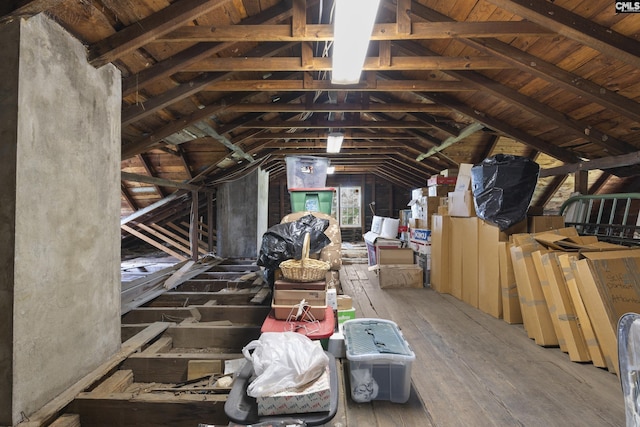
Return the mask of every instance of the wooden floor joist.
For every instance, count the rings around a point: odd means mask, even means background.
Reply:
[[[73,401],[76,396],[106,375],[110,371],[116,367],[129,356],[140,349],[167,329],[170,324],[165,322],[157,322],[148,326],[141,332],[129,340],[122,344],[121,348],[117,353],[104,363],[81,379],[38,411],[30,416],[28,422],[21,424],[22,427],[38,427],[52,421],[61,410],[68,404]]]
[[[352,297],[357,316],[388,319],[396,322],[416,355],[411,367],[411,390],[409,400],[403,404],[375,400],[368,403],[355,403],[352,398],[348,359],[338,360],[340,392],[337,415],[324,427],[368,427],[411,426],[438,427],[515,425],[559,427],[593,425],[614,427],[624,424],[624,405],[618,377],[589,363],[574,363],[558,348],[543,348],[527,337],[522,325],[512,325],[488,315],[449,295],[440,294],[428,288],[380,289],[376,275],[363,264],[343,264],[340,278],[342,291]],[[145,351],[132,353],[122,360],[114,374],[92,390],[85,386],[65,412],[79,415],[83,426],[155,425],[192,426],[201,423],[226,425],[229,421],[224,411],[225,393],[193,394],[184,384],[188,377],[189,365],[207,363],[222,367],[227,363],[243,363],[242,347],[260,334],[260,327],[269,310],[269,305],[256,306],[246,303],[239,305],[203,305],[139,307],[123,316],[123,331],[146,328],[150,322],[164,318],[196,319],[199,314],[201,323],[166,324],[161,337],[148,339],[140,348]],[[168,393],[160,390],[172,389],[176,385],[183,387],[183,392]],[[227,320],[231,326],[212,326]]]

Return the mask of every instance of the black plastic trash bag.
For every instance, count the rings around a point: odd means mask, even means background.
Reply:
[[[473,197],[477,216],[499,227],[503,231],[526,218],[526,214],[536,186],[540,168],[537,163],[527,157],[499,154],[493,157],[486,159],[481,163],[472,167],[471,172]]]
[[[257,265],[265,267],[265,278],[270,285],[273,285],[273,276],[282,261],[290,259],[300,259],[302,255],[302,248],[305,234],[310,233],[310,254],[318,252],[331,243],[330,239],[323,232],[328,228],[329,224],[328,220],[318,218],[310,214],[304,216],[293,222],[278,224],[271,227],[263,234],[261,247],[259,256],[257,261]]]

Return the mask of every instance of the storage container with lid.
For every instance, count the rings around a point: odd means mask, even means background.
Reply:
[[[404,403],[409,399],[411,382],[411,366],[415,358],[415,354],[403,336],[395,322],[383,319],[365,318],[346,321],[343,326],[346,351],[346,356],[349,361],[349,366],[351,385],[351,396],[355,402],[367,402],[373,400],[387,400],[398,403]]]

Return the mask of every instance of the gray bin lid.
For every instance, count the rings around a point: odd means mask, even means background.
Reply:
[[[414,354],[401,334],[396,324],[392,321],[381,319],[357,319],[347,321],[343,324],[345,341],[348,356],[385,355],[401,355],[414,357]]]

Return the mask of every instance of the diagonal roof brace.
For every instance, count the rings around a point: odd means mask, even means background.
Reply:
[[[484,128],[484,125],[478,122],[476,122],[461,130],[459,134],[456,136],[449,137],[446,139],[439,145],[430,149],[428,152],[421,154],[416,158],[416,161],[421,161],[439,152],[460,141],[474,133]]]
[[[254,162],[255,160],[252,156],[244,152],[241,148],[234,144],[228,139],[222,135],[220,135],[217,131],[207,124],[201,121],[193,125],[207,135],[212,137],[217,140],[221,143],[239,156],[249,161],[250,162]]]

